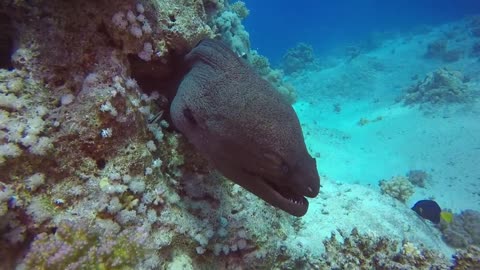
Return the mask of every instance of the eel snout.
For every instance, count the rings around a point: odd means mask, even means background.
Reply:
[[[316,168],[316,160],[308,155],[305,159],[298,162],[291,172],[285,169],[285,179],[278,178],[274,180],[266,178],[261,178],[266,185],[267,189],[260,197],[263,198],[267,197],[271,199],[270,205],[271,204],[295,216],[303,216],[308,209],[309,203],[305,197],[314,198],[319,194],[320,180]],[[267,195],[264,193],[270,193]]]

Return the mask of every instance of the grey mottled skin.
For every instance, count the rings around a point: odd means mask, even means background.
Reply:
[[[171,106],[171,114],[173,123],[206,158],[225,176],[258,196],[270,204],[296,216],[303,216],[308,208],[308,202],[303,196],[314,197],[318,194],[320,183],[315,160],[307,152],[298,118],[292,108],[269,83],[264,80],[220,41],[204,40],[184,58],[189,69],[184,77]]]

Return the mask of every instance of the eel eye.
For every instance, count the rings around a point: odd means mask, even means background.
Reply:
[[[189,123],[193,125],[197,125],[197,122],[193,116],[193,114],[191,110],[188,107],[183,109],[183,113],[184,117],[188,120]]]

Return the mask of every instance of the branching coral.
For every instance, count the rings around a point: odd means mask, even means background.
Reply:
[[[387,181],[388,180],[381,180],[379,184],[381,189],[381,192],[390,196],[404,203],[408,200],[408,199],[414,192],[414,187],[406,177],[402,176],[396,176],[391,179]]]

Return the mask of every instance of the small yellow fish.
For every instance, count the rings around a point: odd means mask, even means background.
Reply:
[[[442,211],[440,214],[441,219],[448,223],[452,223],[453,219],[453,213],[446,211]]]

